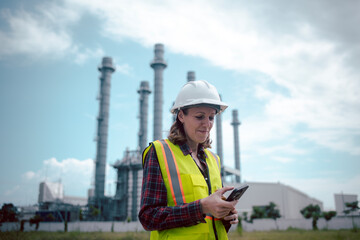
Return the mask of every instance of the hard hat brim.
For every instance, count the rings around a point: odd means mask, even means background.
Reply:
[[[175,106],[175,105],[171,108],[171,112],[172,114],[176,114],[179,110],[188,108],[204,106],[213,108],[216,110],[216,114],[218,114],[224,111],[228,106],[226,103],[212,100],[213,99],[200,99],[202,100],[197,99],[193,101],[190,101],[186,104],[184,104],[180,106]]]

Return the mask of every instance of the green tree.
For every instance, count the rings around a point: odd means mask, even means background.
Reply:
[[[355,212],[359,209],[360,209],[358,206],[358,201],[354,201],[356,202],[346,202],[345,205],[348,209],[344,210],[345,215],[346,214],[349,214],[353,212]],[[354,214],[351,215],[352,219],[353,229],[356,233],[357,231],[357,226],[355,225],[354,218]]]
[[[313,230],[318,230],[317,223],[317,222],[321,215],[321,210],[319,206],[320,205],[314,205],[310,204],[301,210],[300,213],[307,219],[312,218],[312,226]]]
[[[82,209],[79,209],[79,220],[82,221],[84,220],[84,214]]]
[[[261,206],[253,206],[253,210],[250,218],[250,222],[252,222],[254,218],[255,219],[270,218],[274,220],[275,222],[276,227],[278,230],[278,225],[276,220],[281,217],[280,213],[278,209],[276,209],[276,204],[272,202],[270,202],[269,205]]]
[[[248,217],[248,213],[247,212],[243,212],[242,216],[243,215],[244,222],[245,221],[249,223],[253,223],[252,222],[251,218],[249,221]]]
[[[90,205],[89,210],[89,214],[88,216],[93,220],[98,220],[100,216],[101,212],[100,209],[95,207],[96,206]]]
[[[35,229],[38,230],[40,222],[43,220],[41,217],[42,216],[36,215],[34,216],[29,220],[30,226],[34,225],[32,224],[36,224],[36,225]]]
[[[19,214],[16,207],[11,203],[8,204],[4,203],[0,211],[0,222],[17,222],[18,220],[18,214]]]
[[[250,218],[251,223],[254,219],[260,219],[265,218],[265,207],[263,206],[253,206],[252,209],[252,213],[250,217]]]
[[[281,217],[280,213],[278,209],[276,209],[276,204],[272,202],[270,202],[270,204],[266,206],[265,207],[265,218],[270,218],[274,220],[275,222],[276,227],[278,230],[277,218],[280,218]]]
[[[46,215],[45,220],[45,221],[50,222],[52,222],[56,220],[56,219],[52,213],[50,213]]]
[[[66,219],[64,222],[64,232],[67,232],[68,230],[68,222]]]
[[[242,220],[243,218],[245,222],[252,223],[251,218],[249,221],[247,214],[247,212],[243,212]]]
[[[20,232],[23,232],[24,231],[24,227],[26,220],[25,221],[24,219],[20,221]]]
[[[337,211],[329,211],[327,212],[323,212],[322,215],[326,221],[326,228],[328,228],[328,221],[329,221],[334,217],[335,217],[337,213],[335,212]]]
[[[248,222],[252,223],[254,219],[269,218],[273,219],[275,221],[276,229],[279,229],[279,227],[276,220],[277,219],[281,217],[280,212],[277,208],[276,210],[276,204],[272,202],[270,202],[269,205],[261,206],[253,206],[252,209],[253,207],[252,213],[250,217],[250,222],[247,218],[247,214],[246,213],[242,213],[244,214],[244,219],[247,223]]]

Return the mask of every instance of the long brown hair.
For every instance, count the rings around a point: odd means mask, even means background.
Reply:
[[[169,132],[168,139],[174,144],[181,145],[187,142],[186,134],[182,123],[180,121],[177,115],[176,120],[172,125]],[[205,148],[211,148],[211,144],[212,142],[209,135],[206,140],[202,143],[199,144],[199,147],[203,146]],[[185,116],[186,115],[188,114],[188,109],[182,109],[182,110]]]

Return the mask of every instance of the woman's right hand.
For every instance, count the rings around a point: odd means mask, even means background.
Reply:
[[[214,193],[207,197],[200,200],[201,205],[203,213],[206,214],[210,213],[210,214],[216,218],[222,218],[228,215],[231,211],[235,210],[235,205],[236,205],[238,201],[236,200],[229,202],[222,199],[223,194],[227,191],[231,190],[235,187],[225,187],[221,189],[220,189]]]

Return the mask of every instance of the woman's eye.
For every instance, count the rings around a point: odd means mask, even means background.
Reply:
[[[205,119],[205,116],[195,116],[196,119],[201,120]],[[215,120],[214,119],[214,116],[210,116],[209,119],[211,121]]]

